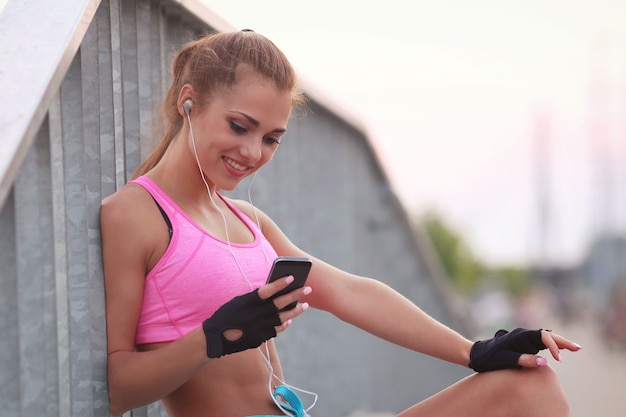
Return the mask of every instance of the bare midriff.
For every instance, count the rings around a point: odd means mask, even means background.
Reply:
[[[218,359],[213,359],[178,389],[163,399],[162,402],[170,417],[242,417],[256,415],[280,415],[284,414],[275,406],[270,395],[269,386],[270,371],[260,352],[266,355],[268,350],[275,375],[283,379],[282,373],[273,341],[269,341],[267,350],[264,343],[259,349],[252,349],[234,354],[224,356]],[[149,344],[136,347],[141,351],[156,350],[165,344]],[[277,380],[273,378],[272,387],[276,386]]]

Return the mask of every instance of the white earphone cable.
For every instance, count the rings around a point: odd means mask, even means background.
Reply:
[[[203,182],[205,186],[210,200],[212,204],[219,212],[223,220],[225,231],[225,237],[231,254],[240,272],[248,284],[251,290],[255,290],[241,266],[233,249],[231,244],[226,216],[222,210],[215,202],[213,198],[207,181],[204,174],[198,154],[194,135],[189,113],[185,112],[189,124],[190,134],[196,162]],[[270,358],[268,343],[266,341],[265,346],[265,355],[260,347],[256,348],[267,366],[270,375],[268,382],[268,387],[271,398],[278,407],[285,415],[290,416],[291,414],[281,406],[280,402],[275,398],[272,383],[274,378],[282,384],[294,390],[310,395],[314,397],[312,404],[304,411],[307,412],[315,406],[318,398],[318,394],[295,387],[288,384],[275,374]],[[251,188],[257,173],[255,173],[248,187],[248,197],[254,213],[257,226],[260,233],[261,229],[259,218],[256,209],[252,203],[251,196]],[[261,248],[267,262],[271,263],[262,245]]]

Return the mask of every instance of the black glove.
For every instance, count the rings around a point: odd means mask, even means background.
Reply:
[[[518,359],[524,353],[535,354],[546,347],[541,339],[541,330],[530,330],[518,328],[510,332],[504,330],[500,330],[496,333],[494,338],[482,341],[478,341],[473,344],[470,353],[470,361],[468,366],[477,372],[483,372],[511,368],[519,368]]]
[[[258,347],[265,341],[276,336],[275,326],[281,325],[277,309],[272,299],[262,300],[258,294],[258,289],[251,292],[234,298],[220,307],[212,316],[204,321],[202,325],[207,345],[207,354],[209,358],[217,358],[224,355]],[[224,332],[233,329],[239,330],[243,333],[239,339],[231,341],[225,338]]]

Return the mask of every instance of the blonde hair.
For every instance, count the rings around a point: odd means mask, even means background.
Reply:
[[[180,91],[184,85],[190,84],[197,93],[197,98],[194,102],[194,108],[202,108],[210,98],[211,94],[222,89],[231,87],[235,81],[237,68],[242,64],[246,64],[263,76],[274,82],[277,89],[291,92],[293,107],[300,107],[305,101],[303,94],[298,86],[295,71],[284,54],[267,38],[250,30],[211,34],[185,44],[174,57],[171,68],[173,80],[161,106],[161,121],[163,133],[157,145],[147,158],[133,173],[132,178],[145,174],[160,161],[173,139],[181,129],[184,120],[178,111],[177,102]]]

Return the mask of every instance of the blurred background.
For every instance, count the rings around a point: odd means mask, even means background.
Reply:
[[[556,0],[499,1],[493,0],[387,1],[379,5],[353,1],[205,1],[208,7],[239,28],[250,28],[271,38],[287,55],[300,73],[326,96],[365,124],[393,186],[417,225],[426,229],[448,274],[456,299],[470,312],[480,335],[489,335],[502,326],[550,327],[584,346],[580,354],[564,354],[563,364],[555,364],[572,404],[572,416],[623,416],[624,399],[621,390],[626,383],[626,2],[616,0],[570,1]]]

